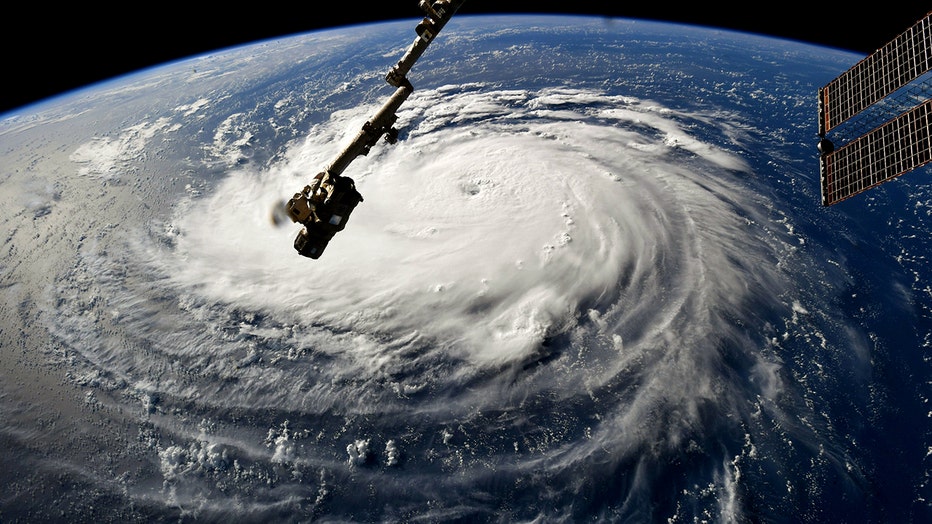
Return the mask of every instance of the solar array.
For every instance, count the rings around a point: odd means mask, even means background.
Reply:
[[[920,167],[932,160],[932,74],[932,11],[907,30],[819,90],[819,136],[822,205],[831,205]]]

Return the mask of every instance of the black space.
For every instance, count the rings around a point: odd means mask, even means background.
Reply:
[[[410,19],[413,23],[422,16],[415,0],[384,0],[377,2],[269,2],[212,4],[203,2],[142,4],[127,4],[117,8],[95,4],[66,3],[61,7],[39,2],[8,9],[3,40],[4,82],[0,113],[81,87],[151,66],[223,48],[319,29],[394,19]],[[656,1],[640,6],[614,7],[618,0],[589,2],[512,0],[467,0],[456,16],[495,13],[533,13],[580,14],[679,22],[775,36],[848,50],[865,55],[879,48],[926,15],[931,9],[925,2],[905,1],[888,2],[887,10],[855,9],[853,1],[846,4],[852,10],[843,10],[840,2],[811,2],[799,5],[787,2],[733,3],[728,7],[699,2],[685,6]]]

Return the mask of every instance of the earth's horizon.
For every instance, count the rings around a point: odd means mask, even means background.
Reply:
[[[399,143],[380,143],[346,170],[365,199],[319,260],[300,258],[291,245],[298,227],[273,225],[269,210],[311,181],[392,91],[383,77],[413,39],[413,22],[392,22],[309,33],[224,50],[160,66],[0,115],[0,220],[6,233],[0,258],[0,431],[3,522],[87,521],[562,522],[926,522],[929,518],[929,346],[932,341],[929,226],[932,195],[919,176],[905,177],[831,208],[819,207],[815,91],[860,58],[844,51],[724,30],[643,21],[561,16],[463,16],[454,17],[409,75],[416,91],[398,113]]]

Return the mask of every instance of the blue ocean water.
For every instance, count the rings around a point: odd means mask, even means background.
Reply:
[[[400,142],[375,148],[350,171],[366,199],[320,261],[298,259],[290,245],[294,232],[270,226],[270,204],[306,184],[390,91],[381,77],[412,37],[409,24],[395,23],[308,34],[220,52],[141,73],[44,106],[28,119],[6,121],[7,161],[22,204],[2,216],[9,229],[3,279],[20,312],[4,318],[3,333],[31,332],[28,349],[75,391],[77,408],[43,407],[42,418],[62,419],[104,443],[92,453],[86,440],[39,431],[15,400],[33,391],[25,385],[4,393],[6,455],[24,471],[33,461],[44,464],[29,483],[15,482],[0,518],[52,521],[66,507],[80,520],[269,520],[290,521],[923,522],[928,516],[928,346],[930,338],[928,191],[916,173],[831,208],[819,207],[815,92],[860,58],[850,53],[714,29],[625,20],[555,17],[461,17],[451,23],[411,74],[416,93],[399,113]],[[27,268],[50,251],[62,254],[44,282]],[[48,458],[27,441],[47,442]]]

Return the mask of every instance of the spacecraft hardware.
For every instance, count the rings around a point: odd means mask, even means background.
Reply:
[[[381,137],[391,144],[397,141],[398,131],[394,126],[397,119],[396,112],[413,91],[413,87],[407,77],[407,73],[465,0],[420,0],[419,6],[425,15],[415,29],[417,36],[397,64],[393,66],[386,76],[386,82],[397,89],[372,118],[366,121],[351,143],[343,149],[325,169],[316,175],[312,183],[293,196],[284,206],[284,212],[292,221],[304,226],[295,239],[294,246],[300,255],[314,259],[319,258],[335,234],[344,229],[352,212],[363,199],[352,179],[342,174],[354,159],[361,155],[365,156]]]
[[[818,93],[818,101],[821,198],[823,207],[832,205],[927,164],[932,157],[932,22],[930,12],[911,27],[820,89]]]

